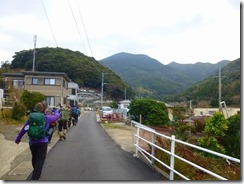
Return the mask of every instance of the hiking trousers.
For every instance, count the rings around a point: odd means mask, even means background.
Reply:
[[[29,144],[32,156],[32,165],[33,167],[32,180],[39,180],[45,160],[47,152],[48,144],[49,143],[37,143],[33,144]]]
[[[67,133],[67,131],[68,125],[67,120],[63,119],[61,120],[59,120],[58,123],[58,132],[60,136],[61,137]]]

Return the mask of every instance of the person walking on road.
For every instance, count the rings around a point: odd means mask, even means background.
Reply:
[[[78,123],[78,119],[80,115],[80,111],[78,105],[74,107],[73,112],[76,124]]]
[[[73,108],[76,108],[72,106],[68,109],[70,109],[69,113],[70,117],[69,119],[70,123],[70,126],[72,122],[72,126],[76,125],[75,114],[75,109]]]
[[[68,127],[68,126],[69,110],[67,108],[63,108],[60,104],[60,119],[58,121],[58,132],[60,139],[61,140],[66,139],[66,135]]]
[[[33,167],[32,180],[39,180],[45,160],[47,152],[48,144],[48,136],[46,132],[48,128],[52,122],[57,121],[60,116],[60,115],[57,109],[54,109],[54,115],[44,114],[46,109],[47,109],[48,104],[44,101],[36,104],[32,114],[31,113],[28,119],[18,134],[15,140],[15,143],[18,144],[22,141],[21,140],[25,133],[28,133],[29,137],[29,146],[31,151],[32,157],[32,165]],[[35,126],[33,124],[37,123],[40,119],[44,122],[42,127],[44,130],[44,132],[41,138],[37,138],[33,136],[30,130],[32,130],[32,132],[35,132],[33,127]],[[34,120],[34,115],[39,118],[35,119]],[[39,131],[35,133],[39,134],[41,132]],[[40,128],[42,126],[40,126],[36,128]]]

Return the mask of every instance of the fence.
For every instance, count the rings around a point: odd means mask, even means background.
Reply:
[[[134,125],[136,128],[135,141],[133,141],[135,148],[136,148],[134,156],[139,158],[139,153],[152,165],[153,165],[155,160],[162,165],[170,170],[169,180],[174,180],[174,174],[176,174],[182,178],[186,180],[190,180],[190,179],[176,170],[174,168],[174,164],[175,158],[177,158],[182,161],[218,179],[223,180],[227,180],[227,179],[211,171],[204,168],[203,167],[192,162],[175,154],[175,143],[178,143],[199,150],[209,153],[228,160],[238,163],[240,163],[240,160],[220,153],[201,147],[176,139],[174,135],[170,136],[168,136],[161,134],[157,132],[153,129],[151,128],[134,121],[131,121],[131,125]],[[168,165],[163,162],[159,159],[155,157],[155,149],[158,149],[170,155],[170,165]],[[155,144],[156,136],[164,138],[171,141],[170,151],[167,150]],[[140,136],[140,130],[142,130],[150,132],[152,136],[150,141]],[[140,146],[140,141],[144,141],[145,142],[151,146],[151,154]]]

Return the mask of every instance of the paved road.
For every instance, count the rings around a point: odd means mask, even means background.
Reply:
[[[107,134],[100,124],[96,122],[95,112],[87,112],[80,118],[79,123],[70,130],[67,135],[67,139],[64,141],[59,141],[49,153],[46,159],[40,180],[49,180],[84,181],[157,181],[164,180],[163,177],[140,160],[133,157],[132,153],[127,152],[121,149]]]

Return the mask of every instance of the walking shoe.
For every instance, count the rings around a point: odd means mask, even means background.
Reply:
[[[65,139],[67,138],[63,135],[62,137]]]

